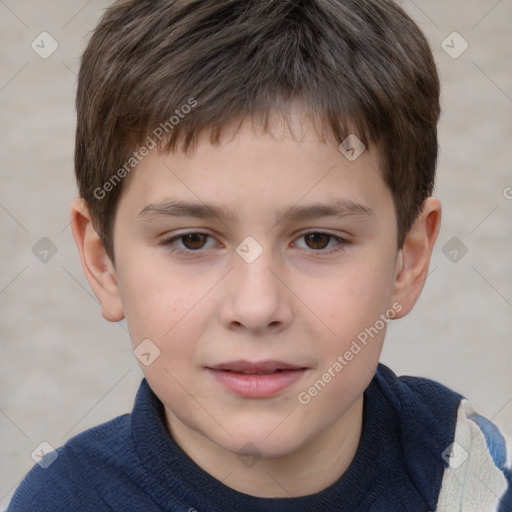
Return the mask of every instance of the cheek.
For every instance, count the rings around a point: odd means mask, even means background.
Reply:
[[[208,283],[195,282],[191,284],[189,280],[174,273],[162,271],[155,271],[156,266],[142,263],[132,267],[136,271],[129,272],[130,264],[126,261],[121,281],[120,292],[133,346],[138,344],[143,339],[149,338],[163,348],[176,344],[178,339],[189,338],[193,335],[193,331],[199,329],[200,321],[198,314],[206,304],[201,300],[208,291]],[[191,343],[179,343],[182,351]]]
[[[391,298],[392,294],[391,261],[383,263],[382,258],[378,262],[385,267],[366,261],[340,273],[324,284],[323,292],[309,295],[318,315],[326,324],[325,334],[317,338],[318,367],[298,398],[299,403],[311,413],[310,417],[317,416],[327,423],[335,422],[358,398],[371,381],[378,363],[388,323],[386,315],[393,317],[396,310],[392,309]]]
[[[301,292],[301,296],[307,297],[307,304],[316,315],[325,322],[327,335],[330,330],[332,335],[345,340],[355,337],[364,329],[373,325],[390,308],[393,290],[394,260],[390,257],[386,262],[382,257],[350,262],[351,263],[343,266],[330,276],[322,280],[322,284],[305,288]]]

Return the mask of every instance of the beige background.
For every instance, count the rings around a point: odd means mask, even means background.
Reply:
[[[130,410],[141,375],[124,324],[109,324],[100,317],[100,309],[84,277],[69,227],[68,207],[76,192],[73,175],[74,101],[79,55],[107,1],[0,0],[0,231],[0,310],[1,314],[0,399],[0,510],[4,509],[16,485],[33,464],[30,453],[44,440],[56,447],[76,433]],[[441,155],[436,195],[444,202],[444,221],[425,291],[412,315],[391,325],[382,359],[398,373],[433,377],[471,398],[481,413],[494,420],[508,436],[512,434],[512,202],[503,194],[512,184],[512,28],[512,2],[508,0],[407,0],[401,3],[429,36],[442,76],[444,113],[440,128]],[[30,44],[42,31],[48,31],[60,46],[48,59],[39,58]],[[455,60],[442,49],[441,44],[455,30],[470,44],[466,52]],[[469,249],[462,259],[453,264],[442,250],[454,236]],[[32,248],[45,236],[58,250],[45,264],[36,257]],[[457,35],[446,40],[452,53],[462,48]]]

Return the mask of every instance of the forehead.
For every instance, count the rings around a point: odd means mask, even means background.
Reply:
[[[381,177],[378,154],[374,145],[366,147],[354,137],[346,145],[323,137],[310,122],[305,122],[299,111],[288,118],[276,117],[268,130],[248,119],[227,128],[218,144],[212,143],[208,132],[203,132],[194,146],[185,151],[177,149],[167,153],[154,149],[140,162],[125,182],[121,199],[135,204],[148,217],[159,215],[158,210],[176,211],[184,206],[176,202],[187,197],[188,214],[195,208],[195,216],[204,217],[208,209],[217,216],[236,217],[238,211],[250,203],[266,210],[273,209],[276,216],[284,216],[292,213],[298,217],[318,212],[327,198],[342,204],[339,209],[354,214],[373,213],[372,203],[379,202],[379,194],[388,192]],[[306,199],[310,206],[308,211],[297,206]],[[354,151],[362,152],[358,158],[352,159]],[[208,203],[201,213],[201,203]],[[355,139],[355,148],[349,147]]]

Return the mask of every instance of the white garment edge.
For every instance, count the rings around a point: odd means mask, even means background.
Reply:
[[[458,409],[454,441],[451,451],[452,455],[449,459],[450,466],[444,472],[441,489],[436,512],[498,512],[500,500],[507,490],[507,481],[502,471],[495,464],[490,452],[483,432],[476,422],[469,417],[476,413],[471,403],[463,398]]]

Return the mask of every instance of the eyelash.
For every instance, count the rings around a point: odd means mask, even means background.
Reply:
[[[328,255],[339,252],[345,249],[351,242],[348,240],[330,233],[319,231],[312,231],[302,234],[299,238],[303,238],[309,235],[320,234],[328,236],[330,239],[327,246],[333,238],[337,243],[335,247],[328,250],[320,249],[308,249],[315,254]],[[162,246],[172,246],[173,243],[182,239],[190,235],[200,235],[205,236],[211,239],[213,237],[207,233],[197,232],[188,232],[190,233],[185,233],[162,240]],[[195,253],[199,253],[205,249],[201,248],[196,250],[190,249],[177,249],[175,248],[169,251],[179,256],[184,255],[189,256]]]

